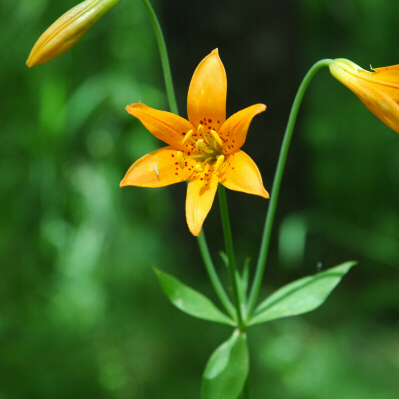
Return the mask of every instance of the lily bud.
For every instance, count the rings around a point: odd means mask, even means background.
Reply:
[[[372,69],[372,73],[363,69],[349,60],[343,59],[335,59],[329,66],[330,71],[333,76],[355,93],[371,112],[386,124],[390,128],[399,133],[399,65]]]
[[[30,54],[26,63],[28,67],[30,67],[48,62],[58,57],[67,51],[77,43],[103,15],[119,2],[119,0],[86,0],[71,9],[54,22],[41,36],[35,44]]]

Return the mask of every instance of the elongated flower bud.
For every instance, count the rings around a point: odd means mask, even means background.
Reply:
[[[29,56],[26,65],[30,67],[48,62],[58,57],[67,51],[77,43],[103,15],[119,2],[119,0],[86,0],[68,11],[52,24],[41,36],[35,44]]]
[[[388,126],[395,131],[399,133],[399,65],[390,66],[388,67],[376,68],[371,71],[367,71],[350,61],[345,59],[335,59],[329,66],[330,71],[333,76],[356,94],[369,110]]]

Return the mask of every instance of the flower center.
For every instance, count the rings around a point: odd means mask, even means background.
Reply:
[[[221,167],[225,158],[222,154],[223,146],[223,141],[214,129],[210,131],[211,137],[206,134],[202,125],[199,125],[197,129],[197,134],[194,134],[193,130],[190,130],[185,136],[182,142],[182,145],[186,145],[190,140],[199,152],[192,155],[183,155],[182,151],[177,151],[177,157],[178,163],[181,169],[184,169],[185,165],[185,158],[194,159],[197,163],[195,166],[196,171],[201,173],[206,169],[214,168],[217,173]]]

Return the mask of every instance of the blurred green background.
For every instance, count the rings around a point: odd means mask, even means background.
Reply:
[[[231,334],[229,328],[188,317],[169,304],[159,287],[151,267],[166,271],[209,296],[217,303],[202,265],[197,246],[185,223],[185,184],[158,189],[118,188],[118,184],[131,164],[142,155],[163,145],[123,110],[127,104],[140,101],[157,109],[167,109],[161,66],[150,22],[140,0],[123,0],[103,18],[72,51],[47,64],[29,69],[24,64],[35,41],[56,18],[77,3],[73,1],[28,0],[17,2],[0,0],[1,97],[0,176],[0,399],[94,398],[98,399],[199,398],[201,376],[210,353]],[[322,307],[309,315],[274,322],[249,329],[251,360],[250,380],[253,398],[294,399],[394,399],[399,391],[399,136],[371,114],[356,97],[323,68],[312,81],[300,111],[284,177],[262,297],[290,281],[315,272],[318,261],[327,269],[349,259],[359,261]],[[218,46],[229,80],[227,115],[261,101],[269,108],[252,123],[244,149],[256,162],[269,192],[291,103],[303,76],[313,63],[322,58],[347,58],[366,68],[399,64],[397,47],[399,4],[396,0],[262,1],[159,0],[152,2],[164,29],[181,114],[185,117],[186,97],[191,75],[200,60]],[[228,198],[238,263],[249,255],[255,264],[267,203],[262,198],[229,191]],[[217,251],[224,249],[217,200],[204,225],[212,255],[227,286],[227,278]]]

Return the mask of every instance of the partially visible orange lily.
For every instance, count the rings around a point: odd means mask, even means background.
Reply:
[[[373,72],[367,71],[350,61],[345,59],[335,59],[329,66],[332,75],[356,94],[369,110],[393,130],[399,133],[399,65],[392,66],[373,69]]]
[[[240,150],[245,141],[248,129],[253,117],[266,109],[265,105],[257,104],[240,111],[225,120],[227,81],[225,71],[216,49],[200,62],[194,73],[189,88],[187,109],[189,122],[177,115],[168,112],[156,110],[141,103],[132,104],[125,109],[138,119],[154,136],[170,145],[145,155],[133,164],[119,186],[160,187],[189,180],[186,202],[186,218],[191,233],[196,236],[200,234],[203,223],[212,206],[219,182],[230,189],[269,198],[268,194],[264,188],[259,170],[251,158],[244,152]]]

